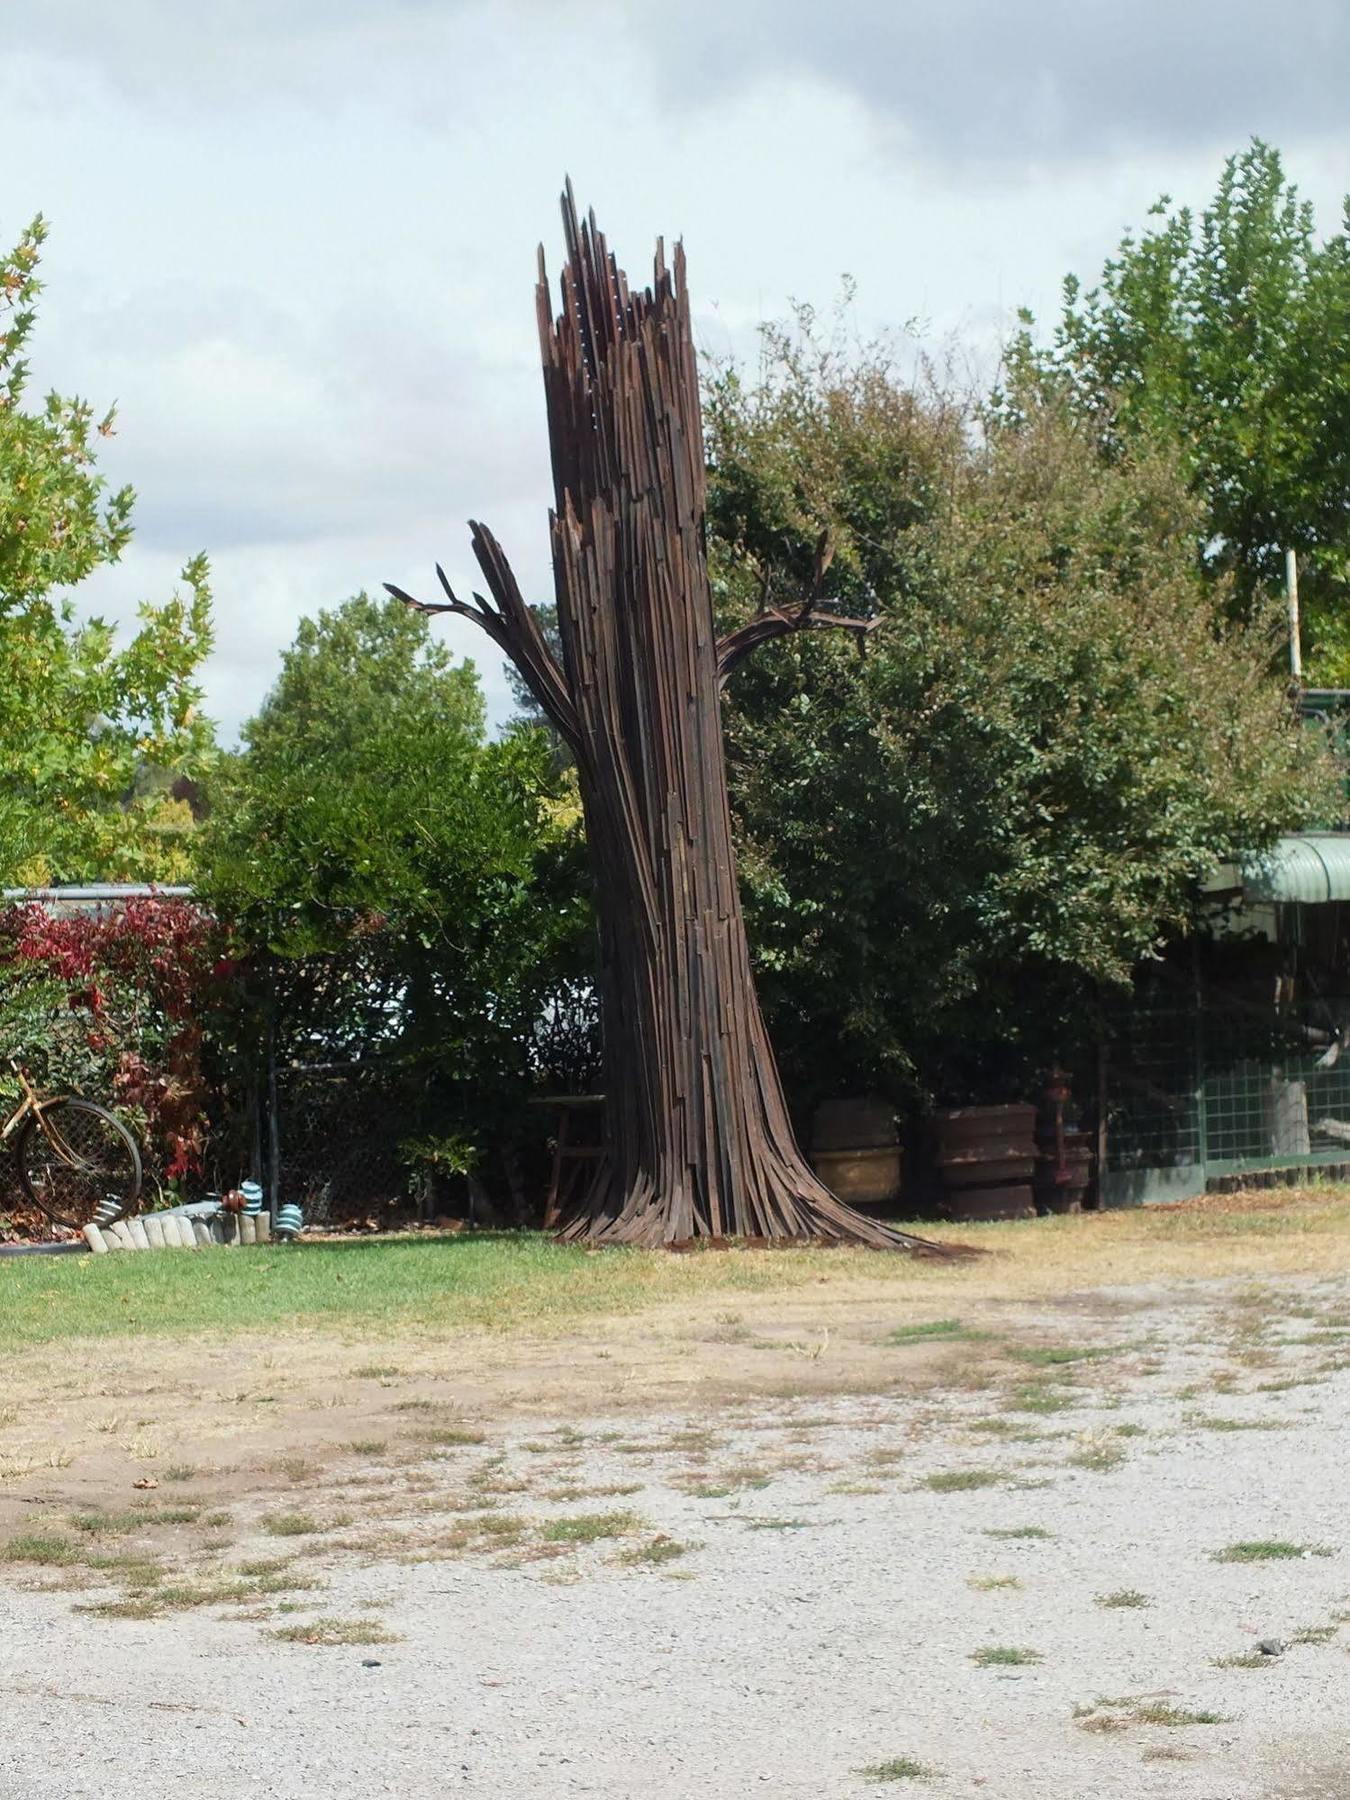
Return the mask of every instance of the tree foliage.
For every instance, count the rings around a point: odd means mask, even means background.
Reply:
[[[98,441],[113,432],[114,413],[97,414],[87,402],[51,393],[37,409],[26,408],[27,350],[36,317],[39,256],[46,229],[39,217],[0,261],[0,877],[9,885],[120,879],[181,879],[188,871],[189,806],[172,792],[176,777],[199,770],[211,755],[211,730],[201,716],[197,672],[212,642],[206,558],[194,557],[183,570],[183,591],[162,605],[141,607],[139,627],[125,640],[100,619],[77,623],[68,593],[96,568],[117,560],[131,538],[132,490],[110,493],[97,468]]]
[[[1049,347],[1036,347],[1030,318],[1014,350],[1014,367],[1058,384],[1110,454],[1147,440],[1171,447],[1200,504],[1196,535],[1202,563],[1214,575],[1230,578],[1234,605],[1248,608],[1259,589],[1282,586],[1285,548],[1301,552],[1314,673],[1325,682],[1350,681],[1350,243],[1346,227],[1319,242],[1313,211],[1286,176],[1277,150],[1257,140],[1225,164],[1213,202],[1197,215],[1162,196],[1142,233],[1128,233],[1092,288],[1068,276],[1060,321]]]
[[[119,1107],[137,1132],[148,1182],[171,1182],[201,1173],[212,1097],[204,1056],[207,1020],[222,1004],[229,973],[221,931],[201,909],[180,899],[148,896],[106,909],[58,913],[33,903],[0,910],[0,1057],[14,1057],[45,1091],[74,1091]],[[18,1096],[18,1084],[5,1074],[1,1085],[6,1096]]]
[[[461,1119],[475,1134],[512,1102],[529,1073],[532,1047],[556,987],[584,964],[589,918],[580,882],[576,799],[552,769],[544,733],[521,727],[489,743],[477,674],[430,639],[424,617],[361,595],[301,625],[263,708],[244,730],[242,751],[220,778],[212,818],[204,829],[200,890],[253,951],[268,957],[266,984],[279,1010],[288,1055],[383,1060],[424,1080],[440,1126]]]
[[[1169,452],[1153,440],[1124,444],[1104,459],[1095,432],[1060,397],[1029,381],[993,422],[929,379],[905,381],[890,346],[823,338],[807,313],[794,330],[770,332],[758,380],[724,366],[709,381],[710,520],[721,599],[730,617],[803,591],[822,530],[836,546],[828,583],[850,611],[880,612],[865,658],[829,639],[790,638],[736,672],[726,697],[734,798],[762,996],[797,1096],[870,1084],[902,1095],[1004,1093],[1010,1069],[1066,1050],[1088,1025],[1087,1000],[1100,983],[1121,982],[1166,932],[1185,926],[1193,878],[1238,849],[1257,848],[1311,816],[1326,796],[1328,775],[1271,677],[1265,624],[1230,622],[1226,586],[1201,581],[1192,551],[1201,513]]]

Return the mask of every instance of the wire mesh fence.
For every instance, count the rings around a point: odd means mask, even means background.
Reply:
[[[540,1001],[534,1023],[522,1041],[499,1022],[496,1037],[482,1025],[466,1051],[449,1013],[442,1033],[422,1029],[397,981],[317,960],[274,968],[266,996],[267,1018],[259,1128],[264,1180],[276,1206],[297,1204],[315,1227],[442,1217],[502,1225],[538,1221],[548,1190],[548,1135],[551,1119],[536,1105],[540,1094],[587,1092],[597,1078],[599,1033],[595,992],[590,982],[563,983]]]
[[[274,1205],[299,1204],[311,1225],[323,1226],[385,1216],[392,1212],[417,1208],[423,1196],[417,1172],[402,1149],[410,1129],[406,1096],[385,1067],[357,1062],[292,1065],[272,1068],[267,1086],[263,1137]]]
[[[1231,1173],[1350,1160],[1350,1032],[1337,1023],[1341,1011],[1333,1001],[1268,1006],[1200,990],[1190,1004],[1133,1002],[1113,1019],[1108,1037],[1106,1075],[1108,1197],[1118,1201],[1200,1190],[1216,1178]],[[1344,1017],[1350,1023],[1350,999],[1345,1001]]]

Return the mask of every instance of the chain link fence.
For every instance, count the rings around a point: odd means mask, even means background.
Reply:
[[[1104,1079],[1107,1107],[1105,1195],[1108,1204],[1184,1197],[1233,1174],[1334,1165],[1350,1160],[1350,998],[1266,1006],[1199,988],[1190,1003],[1137,1001],[1112,1019],[1107,1041]]]
[[[318,1227],[378,1218],[416,1207],[419,1198],[411,1167],[399,1154],[410,1125],[397,1083],[378,1064],[318,1063],[272,1068],[266,1090],[263,1141],[273,1205],[299,1204],[310,1224]]]

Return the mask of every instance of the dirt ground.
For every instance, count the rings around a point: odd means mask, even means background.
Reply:
[[[850,1798],[885,1791],[1045,1800],[1344,1800],[1350,1793],[1350,1558],[1344,1514],[1344,1448],[1350,1413],[1350,1275],[1279,1241],[1267,1247],[1272,1274],[1157,1275],[1054,1292],[990,1268],[904,1290],[831,1282],[785,1294],[721,1294],[538,1336],[392,1336],[370,1345],[322,1334],[208,1342],[123,1341],[25,1354],[0,1413],[0,1687],[21,1727],[0,1741],[0,1793],[37,1797],[442,1795],[740,1800],[754,1793]]]
[[[741,1401],[929,1390],[934,1382],[961,1382],[971,1354],[964,1340],[915,1340],[900,1359],[885,1339],[914,1308],[870,1286],[831,1285],[826,1293],[703,1296],[636,1316],[587,1320],[584,1335],[467,1335],[441,1343],[413,1337],[379,1341],[371,1349],[321,1333],[193,1341],[133,1340],[82,1348],[81,1365],[72,1370],[69,1345],[27,1354],[8,1385],[0,1452],[10,1479],[0,1486],[0,1531],[17,1528],[35,1503],[103,1504],[168,1463],[200,1469],[192,1490],[217,1502],[288,1486],[296,1459],[340,1482],[351,1441],[379,1435],[425,1408],[448,1409],[476,1423],[710,1409]],[[1044,1305],[978,1300],[963,1308],[962,1327],[1012,1329],[1019,1318],[1041,1319]],[[1089,1293],[1055,1307],[1065,1315],[1110,1313],[1124,1303]]]

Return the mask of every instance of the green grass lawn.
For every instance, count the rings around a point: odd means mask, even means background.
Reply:
[[[624,1253],[595,1257],[536,1235],[473,1236],[440,1239],[369,1240],[220,1252],[19,1260],[0,1267],[0,1347],[40,1343],[76,1335],[97,1337],[157,1332],[229,1332],[310,1322],[317,1325],[376,1320],[414,1324],[421,1318],[491,1327],[495,1315],[584,1311],[620,1303],[626,1274]]]
[[[1350,1273],[1350,1192],[1331,1188],[1262,1195],[1256,1207],[1224,1199],[1199,1209],[1154,1208],[993,1224],[914,1228],[979,1246],[993,1254],[950,1262],[848,1249],[720,1250],[690,1254],[562,1246],[543,1234],[514,1232],[352,1239],[240,1250],[0,1260],[0,1351],[78,1337],[103,1338],[309,1328],[371,1339],[408,1332],[445,1336],[460,1330],[551,1330],[591,1314],[617,1314],[724,1294],[842,1288],[862,1283],[905,1304],[898,1344],[977,1336],[962,1320],[961,1309],[978,1303],[1153,1279]],[[1031,1351],[1033,1361],[1057,1361],[1068,1352]]]
[[[378,1337],[384,1330],[545,1328],[588,1313],[619,1313],[712,1290],[758,1290],[794,1287],[829,1272],[903,1280],[910,1261],[863,1252],[795,1251],[675,1256],[616,1248],[594,1253],[560,1244],[538,1233],[485,1233],[443,1237],[368,1239],[213,1252],[18,1259],[0,1265],[0,1350],[67,1338],[242,1331],[307,1325]]]

